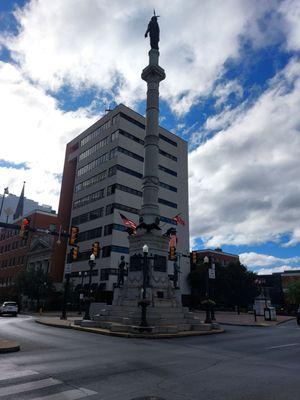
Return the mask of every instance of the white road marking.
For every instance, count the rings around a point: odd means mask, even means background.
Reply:
[[[31,375],[35,375],[39,373],[38,372],[31,370],[2,370],[2,368],[1,367],[0,377],[0,381],[27,376]]]
[[[58,393],[40,397],[32,399],[33,400],[74,400],[79,399],[90,396],[98,393],[84,388],[79,388],[77,389],[76,389],[65,391]]]
[[[298,346],[300,343],[293,343],[289,344],[281,345],[269,347],[266,349],[271,349],[282,348],[287,347]]]
[[[33,381],[21,384],[13,385],[8,386],[0,388],[0,397],[1,397],[14,394],[22,393],[28,391],[40,389],[60,384],[62,383],[61,381],[51,378],[47,379],[44,379],[36,381]]]

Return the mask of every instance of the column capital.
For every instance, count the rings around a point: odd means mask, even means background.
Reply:
[[[165,70],[158,65],[149,65],[142,71],[141,78],[147,82],[149,82],[153,81],[158,83],[166,78]]]

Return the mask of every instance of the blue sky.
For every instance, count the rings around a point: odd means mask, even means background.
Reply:
[[[300,168],[299,164],[300,146],[300,3],[296,0],[232,0],[174,1],[156,0],[145,3],[134,0],[126,1],[126,9],[116,0],[106,7],[103,0],[84,2],[71,0],[31,1],[5,1],[0,2],[0,106],[3,111],[3,136],[0,157],[0,180],[3,187],[9,186],[11,192],[18,194],[25,179],[28,197],[57,208],[65,144],[101,116],[105,110],[121,102],[144,114],[145,106],[145,87],[139,75],[147,62],[148,42],[143,35],[154,6],[159,11],[161,32],[160,61],[168,76],[161,86],[161,125],[189,141],[190,232],[192,245],[198,248],[221,246],[224,251],[240,254],[242,262],[255,271],[268,272],[300,267]]]

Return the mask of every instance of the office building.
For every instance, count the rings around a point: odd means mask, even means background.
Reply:
[[[67,148],[61,194],[60,205],[64,204],[66,210],[71,207],[70,226],[79,226],[79,259],[72,264],[72,278],[76,285],[80,285],[85,271],[89,271],[88,261],[91,254],[93,242],[98,241],[101,247],[100,258],[96,259],[96,264],[92,276],[93,288],[106,293],[106,300],[111,299],[114,284],[117,280],[119,259],[123,254],[128,263],[128,234],[120,214],[138,224],[142,198],[142,185],[144,153],[145,118],[141,115],[121,104],[67,144]],[[183,296],[188,295],[189,289],[186,279],[189,269],[189,239],[187,142],[163,128],[159,126],[159,203],[161,219],[160,225],[163,232],[172,227],[176,227],[178,240],[177,247],[178,260],[181,269],[180,284]],[[177,224],[172,218],[179,214],[185,225]],[[169,262],[169,276],[173,275],[173,263]]]

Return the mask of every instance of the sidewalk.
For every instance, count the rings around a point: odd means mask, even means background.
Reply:
[[[257,326],[266,327],[275,326],[288,321],[295,319],[295,317],[278,315],[277,317],[277,321],[265,321],[264,316],[257,316],[257,321],[255,321],[253,314],[243,313],[237,314],[236,312],[232,312],[216,311],[215,313],[217,322],[223,325],[251,326]],[[201,319],[205,319],[205,311],[199,311]]]
[[[6,353],[15,352],[20,350],[20,345],[17,343],[13,341],[8,340],[0,338],[0,353]]]

